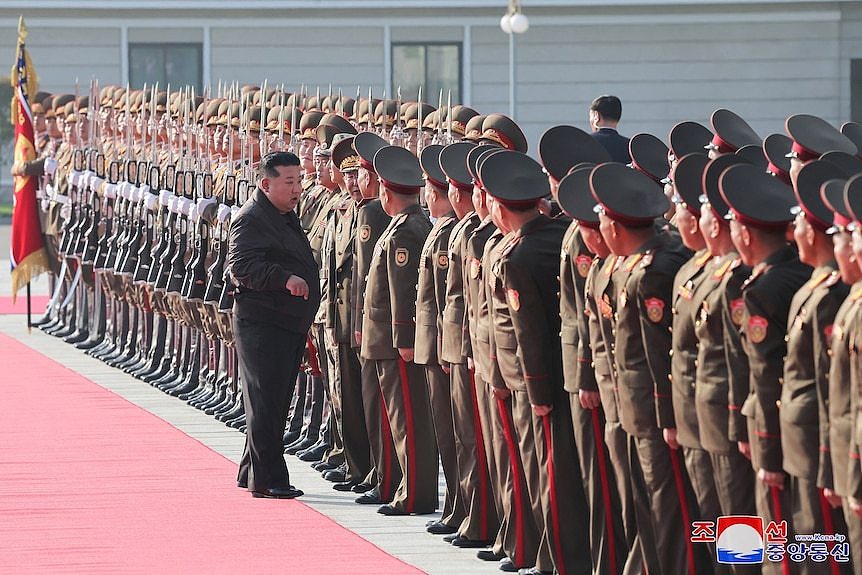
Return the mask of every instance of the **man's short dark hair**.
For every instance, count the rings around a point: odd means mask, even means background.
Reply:
[[[612,121],[619,121],[621,117],[622,109],[621,101],[618,97],[610,95],[604,95],[596,98],[591,104],[590,109],[598,112],[602,117]]]
[[[267,154],[261,160],[259,168],[259,176],[262,178],[273,178],[278,177],[277,167],[288,166],[300,166],[300,160],[298,156],[290,152],[280,151]]]

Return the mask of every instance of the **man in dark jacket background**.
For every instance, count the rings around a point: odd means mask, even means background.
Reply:
[[[238,486],[249,489],[255,497],[294,498],[304,493],[291,485],[283,453],[283,436],[289,407],[308,332],[320,302],[319,271],[307,239],[294,210],[302,193],[300,161],[296,155],[286,152],[275,152],[264,157],[260,164],[260,185],[252,197],[240,208],[231,225],[225,276],[236,286],[233,312],[234,328],[246,418],[246,443],[239,469]]]
[[[631,162],[631,156],[629,150],[629,138],[623,136],[618,133],[617,127],[621,117],[622,105],[618,97],[610,95],[604,95],[596,98],[591,104],[589,112],[589,120],[593,138],[597,141],[607,150],[613,161],[627,164]]]

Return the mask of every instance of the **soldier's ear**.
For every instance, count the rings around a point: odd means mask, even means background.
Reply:
[[[751,234],[748,226],[744,224],[740,224],[739,229],[739,236],[744,246],[751,246]]]

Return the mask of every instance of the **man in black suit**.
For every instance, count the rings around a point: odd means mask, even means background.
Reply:
[[[289,407],[308,332],[320,302],[319,271],[306,236],[294,210],[302,193],[300,159],[292,153],[274,152],[264,157],[260,164],[260,185],[252,197],[241,207],[231,224],[225,276],[235,284],[234,329],[246,419],[246,443],[238,474],[238,486],[250,489],[254,497],[293,498],[302,495],[302,491],[291,486],[283,454],[283,436]]]
[[[621,117],[622,105],[618,97],[610,95],[603,95],[595,99],[590,106],[589,119],[592,132],[592,137],[596,140],[607,150],[613,161],[627,164],[631,162],[631,158],[629,150],[629,138],[623,136],[618,133],[617,127]]]

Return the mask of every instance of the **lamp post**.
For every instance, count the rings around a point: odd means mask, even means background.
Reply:
[[[516,57],[516,53],[515,34],[524,34],[529,28],[529,20],[522,12],[519,0],[509,0],[508,9],[501,19],[500,24],[501,30],[505,33],[509,35],[509,116],[515,121],[516,97],[516,71],[515,67]]]

